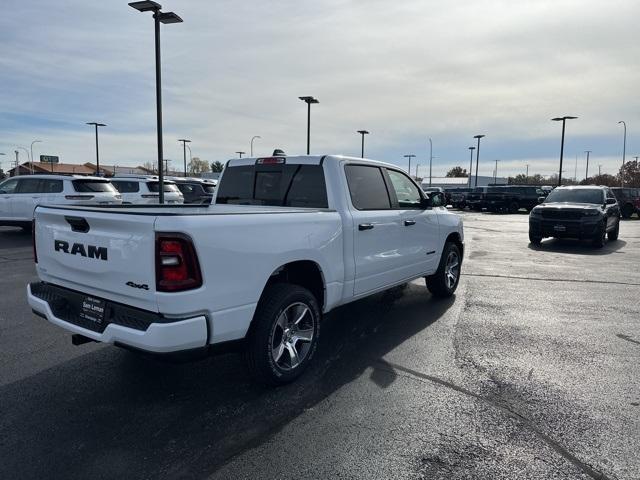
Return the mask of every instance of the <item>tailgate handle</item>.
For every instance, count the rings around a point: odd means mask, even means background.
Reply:
[[[65,220],[69,223],[73,232],[87,233],[91,229],[86,219],[81,217],[65,216]]]

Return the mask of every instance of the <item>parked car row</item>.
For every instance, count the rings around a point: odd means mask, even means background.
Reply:
[[[630,218],[635,212],[640,218],[640,188],[634,188],[614,187],[610,189],[618,201],[620,207],[622,218]]]
[[[158,176],[136,175],[124,175],[111,178],[92,177],[77,175],[62,175],[42,174],[11,177],[0,183],[0,226],[19,226],[26,229],[31,227],[35,207],[39,205],[100,205],[104,206],[123,204],[158,204],[160,185]],[[164,199],[166,204],[211,204],[217,181],[194,178],[171,177],[164,180]]]
[[[469,208],[473,210],[480,211],[484,209],[494,212],[502,212],[515,213],[524,208],[529,211],[537,205],[539,197],[547,196],[547,192],[540,187],[532,186],[508,185],[510,186],[488,186],[469,188],[458,188],[447,190],[449,202],[454,208],[461,209]]]

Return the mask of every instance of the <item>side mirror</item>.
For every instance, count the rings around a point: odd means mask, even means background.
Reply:
[[[607,198],[606,200],[606,204],[608,205],[612,205],[617,203],[616,199],[612,198]]]
[[[428,209],[433,207],[433,205],[431,197],[428,195],[424,198],[422,198],[421,203],[421,207],[424,209]]]
[[[540,204],[544,202],[546,198],[547,197],[541,196],[539,196],[538,199],[538,203]]]

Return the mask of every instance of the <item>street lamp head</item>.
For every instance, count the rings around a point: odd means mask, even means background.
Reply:
[[[102,127],[107,126],[106,124],[94,122],[86,122],[87,125],[97,126],[98,127]]]
[[[579,117],[571,116],[564,116],[562,117],[557,117],[550,120],[555,121],[563,121],[569,119],[576,119]]]
[[[318,104],[319,102],[318,100],[311,96],[302,96],[298,98],[308,104]]]
[[[626,127],[626,125],[625,121],[619,121],[618,124],[624,124]]]
[[[356,132],[362,135],[365,135],[370,133],[369,131],[363,130],[359,130]]]
[[[138,1],[127,4],[131,7],[141,12],[152,11],[158,11],[161,9],[161,5],[153,1]]]
[[[191,143],[191,140],[185,139],[178,139],[179,142],[190,143]]]
[[[412,158],[416,156],[417,155],[412,154],[408,154],[403,156],[406,158]]]
[[[477,148],[475,146],[471,146],[467,148],[469,148],[469,150],[474,150]]]
[[[485,135],[475,135],[473,138],[479,139],[485,137]]]
[[[173,12],[159,12],[158,15],[159,21],[164,24],[170,24],[181,23],[184,21],[178,15]]]

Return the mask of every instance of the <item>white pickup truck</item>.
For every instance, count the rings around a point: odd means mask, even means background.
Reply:
[[[34,252],[40,281],[28,286],[28,301],[34,313],[73,333],[74,344],[92,340],[155,353],[183,352],[198,349],[213,350],[230,342],[242,344],[251,371],[258,380],[273,384],[289,382],[301,374],[311,360],[317,347],[322,314],[349,302],[424,276],[433,296],[452,296],[459,282],[464,243],[462,219],[444,209],[442,193],[428,196],[402,170],[391,164],[339,156],[274,157],[230,160],[224,169],[213,206],[152,206],[92,207],[38,206],[34,222]]]

